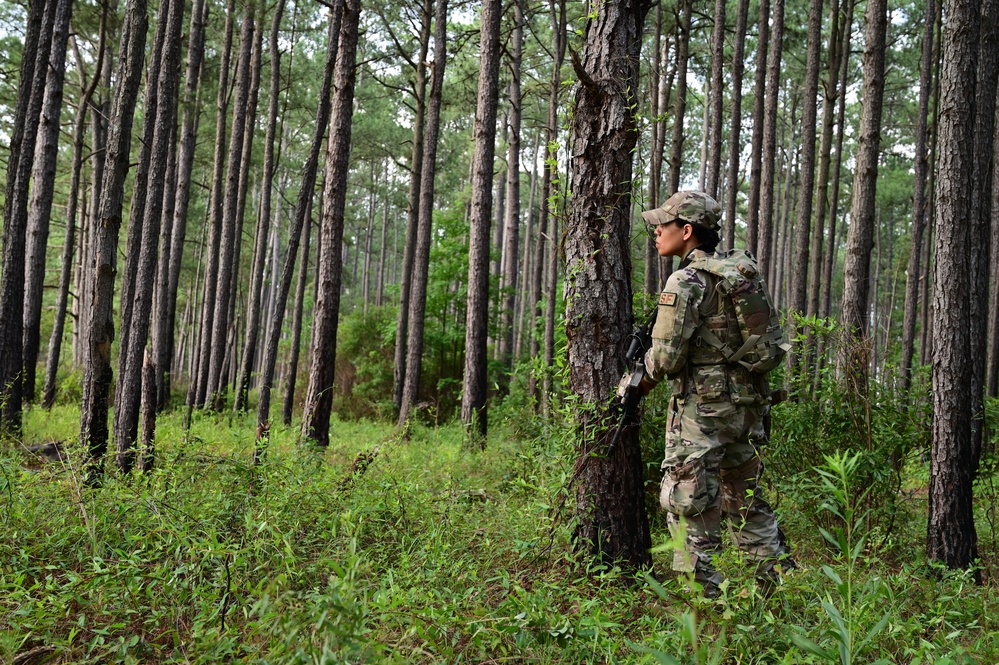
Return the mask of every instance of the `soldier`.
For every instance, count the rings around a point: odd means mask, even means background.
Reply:
[[[742,250],[715,254],[719,238],[721,206],[704,192],[687,191],[674,194],[661,207],[643,213],[643,218],[653,228],[658,255],[680,257],[679,269],[670,276],[661,294],[650,349],[645,353],[645,392],[666,378],[672,381],[671,411],[667,433],[660,500],[673,531],[682,516],[687,524],[685,551],[674,553],[673,570],[693,572],[706,597],[717,597],[723,577],[712,565],[712,555],[722,549],[721,518],[728,518],[734,540],[744,553],[757,562],[757,577],[767,586],[775,579],[774,563],[788,555],[772,508],[764,499],[758,482],[763,469],[758,450],[767,440],[762,421],[769,411],[770,394],[764,370],[770,365],[749,362],[740,326],[746,308],[737,310],[719,287],[728,273],[756,278],[736,280],[736,284],[759,284],[757,301],[766,303],[765,317],[776,318],[752,256]],[[778,361],[785,348],[778,322],[767,328],[764,350],[773,350]]]

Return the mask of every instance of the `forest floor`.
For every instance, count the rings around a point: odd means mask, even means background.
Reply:
[[[836,499],[776,483],[779,511],[799,564],[770,595],[759,592],[750,565],[729,550],[719,563],[728,576],[721,599],[706,600],[685,590],[685,580],[668,571],[673,552],[662,516],[652,516],[655,564],[652,573],[639,575],[589,563],[571,550],[572,502],[564,489],[571,475],[571,433],[563,428],[520,439],[510,430],[492,435],[484,452],[464,447],[459,426],[415,427],[409,442],[400,441],[389,424],[334,421],[328,450],[298,447],[295,429],[277,427],[263,467],[252,468],[254,418],[197,414],[190,436],[182,435],[180,414],[166,414],[158,424],[158,469],[123,481],[112,473],[98,490],[81,484],[80,451],[69,448],[69,461],[47,461],[25,451],[28,444],[72,439],[79,422],[78,409],[26,412],[24,445],[4,444],[0,456],[0,663],[374,663],[534,662],[539,663],[999,663],[999,594],[988,566],[981,587],[966,574],[930,571],[924,560],[925,500],[916,473],[899,496],[897,518],[869,526],[855,513],[852,530],[824,513]],[[995,554],[995,539],[987,518],[995,506],[987,503],[978,528],[980,549]],[[822,539],[819,527],[848,539],[840,553]]]

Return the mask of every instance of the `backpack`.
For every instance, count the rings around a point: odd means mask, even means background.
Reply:
[[[699,330],[702,340],[719,351],[727,362],[740,365],[753,374],[765,374],[777,367],[791,347],[786,343],[778,313],[773,305],[762,275],[752,255],[744,250],[735,249],[724,252],[718,252],[713,256],[695,259],[688,266],[713,274],[719,278],[715,289],[732,305],[724,311],[734,312],[743,342],[740,348],[732,348],[724,343],[706,326],[702,325]]]

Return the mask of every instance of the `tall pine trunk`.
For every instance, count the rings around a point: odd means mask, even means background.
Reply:
[[[130,472],[135,462],[135,445],[138,439],[143,373],[157,264],[162,206],[170,146],[174,136],[177,90],[179,83],[181,29],[185,3],[181,0],[162,0],[159,19],[165,23],[162,57],[157,78],[147,83],[158,88],[148,176],[147,199],[141,220],[129,220],[141,227],[139,245],[129,248],[136,253],[136,269],[131,301],[122,306],[124,327],[124,311],[131,309],[129,335],[122,334],[122,343],[119,349],[119,370],[114,417],[118,468],[124,473]]]
[[[437,155],[444,75],[446,64],[446,46],[447,0],[438,0],[435,16],[434,49],[434,59],[429,102],[427,110],[420,190],[420,206],[411,283],[409,322],[409,335],[406,364],[407,369],[398,421],[400,428],[404,427],[419,393],[423,350],[432,227],[432,217],[437,165]]]
[[[297,252],[303,232],[303,225],[310,224],[311,203],[317,177],[319,155],[330,118],[334,71],[337,67],[341,30],[345,9],[343,0],[339,0],[332,6],[329,26],[326,57],[309,151],[302,170],[302,180],[289,234],[289,243],[279,282],[274,287],[273,309],[263,353],[257,416],[257,439],[254,458],[255,463],[260,463],[268,438],[271,394],[284,315],[294,273]],[[312,274],[304,263],[299,270],[308,275]]]
[[[45,69],[47,73],[31,179],[31,191],[27,224],[25,286],[23,310],[23,360],[24,364],[23,389],[24,400],[30,402],[35,399],[35,381],[40,341],[40,324],[45,273],[46,253],[54,194],[67,45],[73,4],[68,0],[58,0],[52,31],[50,64]]]
[[[550,19],[552,28],[554,61],[549,87],[549,96],[545,129],[545,157],[542,178],[539,219],[530,294],[531,328],[530,354],[533,359],[539,356],[543,341],[547,350],[547,308],[545,312],[545,329],[539,331],[538,320],[543,315],[541,310],[544,267],[549,258],[549,248],[558,246],[555,234],[556,220],[551,208],[552,196],[552,186],[557,155],[553,148],[558,129],[558,102],[561,83],[561,70],[566,48],[566,21],[565,0],[560,0],[556,9],[555,0],[549,0]],[[548,397],[548,376],[551,366],[546,360],[544,368],[543,390],[539,390],[536,376],[534,372],[529,379],[528,391],[545,413]],[[549,300],[554,296],[550,291]]]
[[[680,186],[684,136],[684,120],[686,111],[687,93],[687,77],[693,4],[691,0],[684,0],[677,25],[678,34],[676,60],[677,64],[676,87],[676,95],[674,104],[672,133],[671,142],[669,182],[668,190],[663,198],[676,192]]]
[[[629,253],[632,154],[637,141],[634,91],[638,90],[642,26],[650,4],[626,0],[600,5],[597,16],[587,24],[585,61],[572,57],[579,82],[573,115],[571,176],[573,196],[569,208],[565,246],[566,262],[566,330],[568,346],[569,387],[577,398],[579,430],[575,494],[578,524],[573,534],[578,548],[605,563],[622,562],[635,569],[650,563],[650,534],[644,499],[643,467],[637,427],[625,428],[614,451],[608,450],[614,426],[606,407],[624,368],[623,356],[632,321],[631,263]]]
[[[141,79],[147,23],[147,8],[145,0],[130,0],[127,5],[122,31],[116,90],[109,123],[110,133],[106,146],[104,176],[93,240],[94,256],[88,269],[93,271],[93,295],[87,319],[91,328],[86,332],[87,352],[82,392],[80,441],[87,446],[89,459],[88,479],[91,484],[99,482],[108,441],[108,411],[112,378],[111,359],[111,345],[114,338],[113,300],[118,248],[118,238],[121,225],[125,178],[128,171],[132,122]]]
[[[298,370],[300,357],[305,293],[310,273],[309,268],[310,242],[312,222],[311,223],[311,208],[302,227],[301,250],[296,288],[295,305],[293,317],[290,356],[288,362],[286,388],[282,411],[282,421],[285,426],[291,425],[295,400]],[[310,209],[312,204],[310,199],[309,203]]]
[[[832,191],[829,216],[829,241],[823,260],[823,276],[821,288],[819,315],[824,318],[829,316],[831,309],[832,280],[836,264],[839,242],[837,235],[837,225],[839,213],[839,204],[845,122],[846,87],[848,79],[853,14],[855,5],[854,0],[847,0],[847,15],[842,33],[840,80],[839,89],[844,92],[839,97],[836,124],[836,155],[832,172]]]
[[[320,244],[318,291],[313,322],[312,365],[303,416],[302,435],[323,447],[328,446],[330,420],[332,409],[336,344],[342,276],[341,251],[349,170],[350,143],[355,79],[355,67],[360,9],[360,0],[346,0],[340,29],[325,176],[325,207],[322,214],[322,232]]]
[[[501,4],[498,0],[484,0],[482,8],[479,77],[477,107],[473,132],[475,144],[473,171],[466,324],[464,378],[461,418],[463,424],[480,444],[484,445],[487,428],[487,339],[488,333],[490,224],[492,217],[492,187],[494,164],[500,49],[499,43]]]
[[[880,145],[885,69],[886,7],[885,0],[868,0],[865,16],[865,31],[863,106],[854,173],[853,192],[844,271],[844,289],[841,320],[853,339],[845,343],[841,352],[845,372],[854,394],[867,395],[869,351],[869,321],[871,258],[876,217],[875,199]]]
[[[514,0],[514,25],[510,50],[510,79],[509,96],[510,106],[506,190],[505,223],[503,246],[503,270],[500,283],[500,326],[498,357],[507,374],[512,371],[516,295],[515,291],[520,259],[520,165],[522,102],[521,95],[521,59],[523,43],[524,23],[523,0]],[[500,385],[508,389],[509,376],[501,376]]]
[[[2,266],[0,282],[0,435],[20,436],[21,430],[23,384],[23,317],[26,237],[29,189],[37,133],[43,100],[56,11],[58,0],[48,0],[29,4],[27,31],[25,36],[14,121],[11,135],[5,195],[4,220],[2,236]]]
[[[229,115],[229,74],[235,18],[235,0],[227,0],[226,19],[223,45],[220,55],[218,90],[216,101],[217,114],[207,226],[207,242],[204,255],[204,278],[202,284],[201,313],[195,350],[192,375],[187,402],[188,408],[204,405],[207,397],[209,378],[208,368],[212,342],[212,320],[215,309],[216,289],[219,267],[219,257],[223,225],[223,209],[227,119]]]
[[[790,308],[799,314],[805,315],[808,303],[807,281],[817,281],[818,274],[809,274],[809,262],[811,222],[813,215],[813,199],[815,179],[817,102],[820,64],[822,15],[823,0],[811,0],[808,23],[808,40],[802,116],[801,121],[801,154],[796,223],[793,270],[794,277],[790,295]]]
[[[261,295],[269,237],[272,187],[275,170],[275,144],[277,129],[278,104],[280,92],[280,65],[279,28],[284,9],[284,0],[278,0],[269,35],[271,61],[267,127],[265,140],[260,201],[257,219],[256,241],[252,267],[250,293],[247,308],[247,321],[244,347],[237,382],[234,408],[238,411],[247,409],[251,370],[256,356],[261,316]]]
[[[230,309],[233,279],[237,257],[237,245],[241,239],[237,234],[241,213],[241,191],[245,133],[254,131],[252,125],[247,129],[247,117],[254,112],[250,107],[251,87],[251,58],[253,51],[256,9],[251,1],[245,8],[242,27],[235,85],[225,184],[225,188],[216,282],[208,287],[216,290],[214,308],[211,318],[202,322],[203,326],[210,326],[211,343],[209,349],[208,371],[206,397],[212,410],[221,410],[225,397],[225,380],[223,371],[228,343],[231,318]]]
[[[759,0],[758,31],[754,93],[754,107],[752,127],[750,169],[747,221],[747,248],[754,253],[758,253],[759,239],[760,198],[764,144],[764,130],[767,66],[769,43],[769,0]]]
[[[86,205],[79,206],[81,176],[83,168],[83,155],[87,110],[100,77],[106,44],[106,12],[102,12],[94,76],[81,95],[74,123],[72,167],[66,217],[66,232],[61,261],[60,277],[52,331],[49,341],[42,401],[43,408],[50,410],[56,400],[57,379],[67,312],[75,249],[78,209],[82,209],[84,219],[86,215]]]
[[[933,84],[932,75],[932,58],[936,10],[934,0],[927,0],[925,10],[920,65],[920,86],[916,133],[914,177],[913,215],[911,229],[911,242],[906,281],[902,335],[902,354],[900,362],[901,394],[908,394],[910,388],[918,303],[918,288],[923,279],[922,251],[927,222],[927,198],[928,162],[927,130],[930,98]]]
[[[773,24],[767,68],[762,145],[762,164],[760,180],[758,235],[756,253],[760,267],[766,277],[772,280],[775,270],[771,249],[774,238],[773,224],[775,219],[775,166],[777,143],[777,122],[784,25],[785,0],[774,0],[773,9]]]
[[[816,179],[817,199],[815,206],[815,226],[811,241],[809,274],[813,277],[808,282],[808,315],[817,315],[819,311],[820,288],[823,277],[822,269],[823,261],[823,237],[829,204],[829,172],[831,160],[831,151],[835,117],[834,108],[839,93],[838,82],[840,63],[842,58],[840,32],[850,27],[844,25],[841,15],[839,0],[831,0],[827,79],[823,82],[823,106],[820,143],[818,158],[818,171]],[[830,234],[830,243],[834,240]]]
[[[716,0],[715,4],[714,25],[712,43],[711,93],[709,109],[709,121],[706,187],[706,192],[717,200],[720,180],[724,89],[723,78],[726,11],[726,0]]]
[[[401,408],[407,368],[408,339],[411,281],[420,205],[420,188],[423,154],[423,138],[425,126],[426,96],[426,61],[431,33],[431,20],[432,0],[423,0],[419,58],[413,65],[414,73],[414,101],[413,140],[410,164],[410,181],[406,233],[403,252],[402,273],[400,277],[400,296],[397,317],[393,372],[394,372],[393,397],[396,410]]]
[[[730,148],[727,180],[725,225],[724,238],[726,247],[730,249],[735,246],[735,222],[739,189],[739,165],[742,148],[740,138],[742,122],[742,91],[745,60],[745,42],[748,18],[749,0],[739,0],[732,66],[732,91],[730,139]]]
[[[158,408],[163,409],[168,403],[170,392],[170,368],[174,361],[174,346],[176,313],[180,274],[187,228],[193,163],[200,115],[198,101],[205,47],[205,28],[210,4],[202,0],[194,0],[190,22],[188,54],[183,97],[183,113],[176,159],[176,190],[169,249],[162,247],[160,261],[166,265],[168,278],[158,284],[157,317],[154,325],[155,369]]]
[[[932,383],[933,412],[928,512],[927,557],[954,569],[967,569],[977,560],[977,541],[973,511],[972,484],[975,472],[972,438],[973,405],[969,378],[976,369],[971,366],[970,333],[971,318],[979,314],[970,310],[969,291],[972,287],[972,275],[968,267],[969,244],[972,240],[970,225],[954,220],[968,220],[972,207],[968,194],[972,189],[972,179],[977,50],[979,42],[979,3],[968,0],[949,0],[944,7],[945,21],[942,34],[943,64],[940,74],[941,94],[939,125],[940,150],[936,188],[936,232],[933,296],[934,328]]]

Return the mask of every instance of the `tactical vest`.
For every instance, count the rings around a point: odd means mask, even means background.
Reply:
[[[715,316],[704,318],[698,330],[699,338],[718,355],[720,361],[742,367],[752,374],[764,375],[779,364],[790,347],[785,341],[778,314],[772,303],[761,274],[752,255],[743,250],[735,249],[692,260],[688,266],[717,276],[716,292],[718,304]]]

